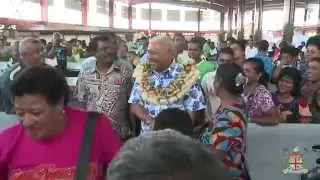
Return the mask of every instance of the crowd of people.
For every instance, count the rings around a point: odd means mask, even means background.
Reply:
[[[320,65],[320,36],[310,37],[303,50],[284,42],[281,44],[279,57],[276,50],[270,54],[268,41],[263,40],[256,42],[229,38],[227,42],[215,43],[202,37],[194,37],[187,41],[183,35],[143,37],[133,44],[132,39],[123,40],[114,34],[110,34],[94,37],[84,51],[87,59],[82,62],[75,87],[69,87],[65,77],[68,73],[67,66],[67,58],[71,52],[58,33],[54,35],[49,49],[37,38],[24,38],[10,56],[17,63],[3,71],[1,78],[1,98],[4,111],[16,114],[20,123],[3,131],[0,135],[0,179],[36,179],[47,178],[72,179],[76,177],[88,177],[88,179],[103,179],[106,175],[108,180],[195,179],[235,179],[250,180],[250,172],[245,155],[248,122],[264,126],[272,126],[281,123],[320,123]],[[56,60],[56,64],[47,65],[44,57]]]

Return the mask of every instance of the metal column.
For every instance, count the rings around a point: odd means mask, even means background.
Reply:
[[[318,19],[317,33],[318,34],[320,34],[320,24],[319,26],[320,22],[320,6],[319,6]],[[318,2],[320,5],[320,0],[318,0]]]
[[[197,31],[200,36],[200,32],[201,26],[200,28],[201,24],[201,10],[199,7],[197,15]]]
[[[48,0],[40,0],[41,10],[41,21],[47,23],[48,21]]]
[[[256,10],[254,10],[256,9],[252,10],[252,14],[251,21],[252,24],[251,29],[251,34],[252,38],[255,32],[255,16]]]
[[[240,0],[239,2],[239,6],[240,20],[240,32],[244,33],[244,24],[245,10],[245,0]]]
[[[305,4],[304,9],[305,7],[304,16],[304,25],[305,25],[307,20],[308,10],[309,0],[305,0],[304,4],[305,2],[304,6]],[[319,2],[320,4],[320,1]]]
[[[82,25],[85,26],[87,25],[87,20],[88,6],[88,0],[81,0],[81,5],[82,19]]]
[[[148,20],[149,28],[148,26],[149,35],[151,35],[152,27],[152,4],[153,3],[149,2],[149,7]]]
[[[263,11],[263,7],[264,1],[262,0],[256,0],[256,12],[258,12],[257,17],[256,15],[257,19],[257,30],[261,32],[262,31],[262,27]]]
[[[232,30],[233,16],[233,6],[231,1],[229,1],[228,14],[228,37],[231,36],[232,36]]]
[[[295,12],[296,0],[284,0],[284,24],[294,24],[294,16]]]
[[[114,27],[114,0],[109,0],[109,27],[112,28]]]
[[[132,29],[132,12],[133,8],[132,10],[132,4],[130,3],[128,7],[128,25],[129,29]]]
[[[222,34],[224,32],[224,28],[225,16],[225,11],[224,10],[220,12],[220,30]]]

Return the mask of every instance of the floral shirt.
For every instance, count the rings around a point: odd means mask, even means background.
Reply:
[[[247,164],[245,159],[245,155],[247,131],[247,120],[244,111],[244,105],[240,104],[235,104],[235,105],[224,107],[225,108],[220,107],[216,114],[216,121],[213,122],[211,130],[210,131],[210,126],[207,130],[200,138],[203,144],[208,144],[213,151],[220,151],[224,153],[223,161],[227,168],[228,168],[233,179],[247,180],[250,179],[249,176]]]
[[[138,104],[144,107],[150,115],[154,118],[162,111],[169,108],[178,108],[184,111],[197,111],[205,109],[205,102],[203,94],[200,85],[197,83],[192,86],[188,92],[184,97],[179,99],[175,102],[164,106],[165,105],[152,104],[147,102],[143,100],[142,95],[141,85],[137,82],[135,82],[132,90],[130,98],[128,102],[131,104]],[[164,88],[169,87],[170,84],[179,77],[180,74],[183,70],[183,65],[176,63],[172,63],[168,69],[160,73],[152,70],[149,76],[149,80],[153,82],[156,88]],[[142,133],[152,130],[150,129],[152,128],[142,121]]]
[[[252,93],[247,96],[243,96],[245,100],[247,105],[247,109],[246,109],[250,118],[254,118],[261,117],[263,116],[265,112],[269,111],[271,108],[275,107],[274,102],[273,102],[271,93],[267,90],[265,86],[261,85],[260,85],[256,87],[256,88]]]
[[[129,107],[127,102],[131,91],[132,83],[132,71],[131,67],[117,59],[110,68],[108,72],[104,74],[100,73],[96,68],[92,69],[87,69],[79,74],[79,77],[77,83],[76,96],[77,100],[85,105],[87,110],[92,111],[96,111],[102,113],[106,113],[110,119],[113,127],[119,134],[123,138],[127,138],[129,134]]]

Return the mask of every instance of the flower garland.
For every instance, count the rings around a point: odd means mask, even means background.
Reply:
[[[198,79],[199,74],[197,66],[194,64],[183,64],[183,70],[177,78],[172,82],[171,82],[169,86],[165,88],[158,88],[154,86],[154,82],[152,82],[148,79],[151,69],[150,63],[144,63],[136,67],[134,75],[133,75],[136,79],[137,83],[139,83],[142,89],[142,99],[150,103],[160,105],[167,105],[175,102],[185,96]]]

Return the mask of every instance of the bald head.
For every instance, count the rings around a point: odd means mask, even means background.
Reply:
[[[165,46],[161,48],[164,50],[171,51],[175,52],[173,51],[176,51],[176,48],[173,40],[168,36],[157,36],[153,37],[150,41],[150,43],[158,43],[162,45],[166,45]]]
[[[19,49],[21,61],[25,66],[30,67],[34,66],[39,65],[42,63],[42,46],[40,40],[37,38],[32,37],[28,37],[28,38],[23,39],[20,43]]]
[[[149,61],[153,68],[157,71],[163,71],[169,67],[175,57],[176,52],[176,48],[172,40],[169,36],[155,36],[155,37],[151,39],[148,47]]]

